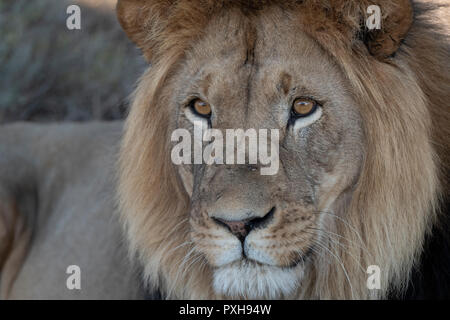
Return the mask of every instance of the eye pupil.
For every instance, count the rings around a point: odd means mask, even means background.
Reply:
[[[199,115],[204,117],[208,117],[211,115],[212,109],[211,111],[211,106],[206,102],[203,101],[199,99],[195,99],[191,104],[194,112]]]
[[[313,113],[315,110],[317,106],[317,102],[311,99],[307,98],[299,98],[294,101],[294,103],[292,109],[294,116],[299,117],[304,117],[309,115]]]

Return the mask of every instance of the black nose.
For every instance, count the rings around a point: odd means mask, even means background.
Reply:
[[[259,228],[265,228],[268,224],[272,218],[275,211],[275,207],[273,207],[267,214],[262,217],[255,217],[243,220],[237,221],[231,221],[221,218],[212,218],[218,224],[225,227],[234,235],[241,241],[243,242],[248,234],[254,229]]]

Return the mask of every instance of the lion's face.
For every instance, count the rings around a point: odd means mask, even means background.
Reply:
[[[448,141],[448,81],[446,44],[426,22],[413,23],[413,4],[408,0],[375,0],[382,10],[382,30],[365,28],[369,2],[338,0],[270,1],[118,0],[118,17],[127,34],[141,49],[151,66],[142,77],[136,90],[120,151],[118,194],[130,251],[142,262],[145,283],[166,298],[319,298],[328,299],[383,298],[395,291],[401,292],[422,249],[426,232],[435,221],[439,195],[438,156],[447,159]],[[226,129],[258,133],[258,161],[254,163],[254,144],[245,149],[231,150]],[[368,266],[380,266],[381,288],[372,291],[367,285]],[[194,144],[193,150],[177,149],[187,136],[190,147],[207,127],[215,130],[211,141]],[[264,149],[272,155],[273,140],[279,143],[274,161],[267,164]],[[236,161],[246,153],[246,164],[233,164],[228,161],[229,153]],[[216,141],[217,131],[224,137],[225,151]],[[217,160],[212,163],[208,153],[213,150]],[[269,142],[262,132],[266,129],[273,139]]]
[[[279,129],[279,168],[275,175],[261,175],[261,165],[235,164],[200,164],[175,166],[191,199],[189,218],[191,229],[190,237],[195,246],[194,250],[202,255],[213,270],[215,292],[226,296],[263,297],[276,298],[292,294],[298,286],[310,260],[321,250],[321,239],[327,223],[333,223],[337,207],[346,205],[360,170],[363,154],[363,130],[358,108],[347,88],[342,73],[325,52],[286,17],[281,18],[275,13],[261,21],[255,20],[256,29],[242,22],[240,16],[231,14],[211,22],[206,36],[195,43],[165,92],[169,98],[172,117],[169,127],[173,129],[184,128],[194,133],[194,122],[198,121],[211,128],[222,130],[225,138],[225,129]],[[226,26],[242,25],[231,30]]]

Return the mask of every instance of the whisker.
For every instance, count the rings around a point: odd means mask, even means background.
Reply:
[[[357,243],[354,241],[350,240],[343,236],[328,230],[320,228],[316,228],[308,226],[306,229],[316,230],[317,231],[321,231],[327,234],[327,235],[331,235],[339,238],[344,240],[348,242],[349,244],[354,245],[365,251],[366,253],[370,255],[370,253],[365,245],[361,245]]]
[[[168,252],[167,250],[167,254],[168,254],[178,249],[190,244],[195,243],[192,241],[186,241],[181,244],[173,248],[171,248]]]
[[[325,211],[315,211],[314,214],[326,214],[337,219],[349,227],[351,231],[353,231],[358,237],[362,244],[364,244],[364,241],[363,241],[361,236],[357,229],[353,226],[347,221],[341,217],[331,212]]]
[[[353,287],[351,282],[347,271],[344,264],[341,259],[328,248],[327,248],[325,244],[324,244],[319,240],[314,243],[316,244],[321,248],[325,250],[333,257],[334,257],[341,267],[343,271],[351,290],[352,299],[354,299]]]
[[[330,237],[327,239],[332,242],[331,243],[339,246],[344,249],[344,250],[349,248],[349,246],[341,243],[337,240]],[[364,272],[366,272],[365,271],[364,267],[363,267],[358,259],[352,254],[348,252],[347,252],[358,265],[360,269]],[[307,233],[312,234],[316,234],[311,232],[305,231]]]
[[[175,288],[175,286],[178,281],[180,275],[180,271],[181,273],[183,269],[185,264],[191,260],[191,259],[196,258],[196,256],[192,256],[193,253],[195,253],[196,248],[195,244],[189,251],[183,259],[180,264],[177,271],[174,281],[172,281],[172,283],[171,287],[168,291],[168,296],[171,296],[172,293]]]

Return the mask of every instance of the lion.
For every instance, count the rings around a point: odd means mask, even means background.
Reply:
[[[450,153],[450,91],[449,40],[440,26],[432,21],[434,6],[406,0],[203,1],[197,0],[118,0],[117,16],[128,37],[138,45],[150,66],[139,80],[125,124],[111,123],[44,125],[17,124],[0,127],[0,285],[2,298],[92,298],[235,299],[374,299],[449,296],[445,267],[449,265],[447,214]],[[264,164],[174,163],[172,155],[177,142],[171,136],[178,128],[193,133],[197,124],[210,129],[276,129],[279,134],[279,170],[273,175],[261,175]],[[86,288],[79,291],[65,289],[66,267],[70,264],[80,265]],[[369,28],[370,6],[380,9],[381,28]],[[380,278],[373,283],[369,281],[375,274]]]

